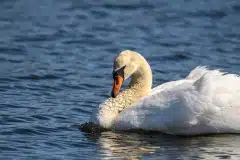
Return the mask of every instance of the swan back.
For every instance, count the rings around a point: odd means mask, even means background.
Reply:
[[[230,132],[235,133],[240,131],[240,78],[236,75],[230,74],[226,74],[218,70],[210,70],[205,67],[198,67],[192,71],[186,79],[166,83],[157,87],[158,88],[153,89],[150,95],[143,98],[135,107],[129,108],[121,112],[119,121],[115,127],[118,129],[126,129],[137,128],[162,131],[166,133],[179,134],[198,134],[205,133]]]

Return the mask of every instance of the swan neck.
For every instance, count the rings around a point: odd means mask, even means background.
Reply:
[[[151,89],[152,85],[152,72],[150,67],[146,60],[142,57],[140,58],[142,58],[139,64],[139,66],[137,70],[132,74],[130,83],[129,84],[129,89],[133,91],[133,93],[134,91],[136,96],[140,96],[140,97],[148,95]]]

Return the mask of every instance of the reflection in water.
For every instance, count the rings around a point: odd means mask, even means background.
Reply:
[[[139,135],[135,134],[121,134],[110,132],[106,132],[108,133],[104,133],[100,136],[99,141],[100,144],[103,152],[107,157],[115,157],[135,159],[139,159],[144,154],[150,154],[155,152],[157,150],[155,149],[160,149],[160,146],[155,145],[150,143],[149,145],[146,140],[142,139],[143,138]]]
[[[98,142],[100,146],[100,157],[103,159],[115,158],[128,159],[140,159],[144,158],[163,159],[222,159],[240,159],[240,148],[239,144],[240,140],[240,136],[236,135],[214,135],[210,136],[188,137],[181,137],[165,135],[159,135],[159,133],[153,133],[149,134],[141,133],[131,133],[127,132],[123,133],[109,132],[104,132],[99,135],[88,135],[88,138]]]

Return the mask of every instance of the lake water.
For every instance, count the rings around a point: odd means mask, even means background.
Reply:
[[[206,65],[212,68],[221,68],[228,72],[240,74],[240,1],[234,0],[201,0],[197,1],[187,0],[152,0],[148,1],[132,0],[109,0],[103,1],[87,0],[3,0],[0,3],[0,124],[0,159],[9,160],[22,160],[43,159],[47,160],[74,159],[174,159],[240,159],[240,135],[219,135],[192,137],[179,137],[157,134],[104,132],[97,135],[91,135],[79,131],[78,124],[86,122],[94,109],[109,96],[112,83],[112,65],[114,57],[121,51],[127,49],[133,49],[144,55],[151,65],[153,72],[153,86],[172,80],[183,78],[194,68],[199,65]]]

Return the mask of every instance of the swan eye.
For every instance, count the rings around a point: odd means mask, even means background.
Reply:
[[[112,73],[113,79],[116,77],[116,72],[114,70]]]
[[[113,79],[115,79],[115,77],[119,75],[120,76],[124,78],[124,68],[127,66],[123,66],[123,67],[115,71],[113,71],[112,76],[113,74]]]

